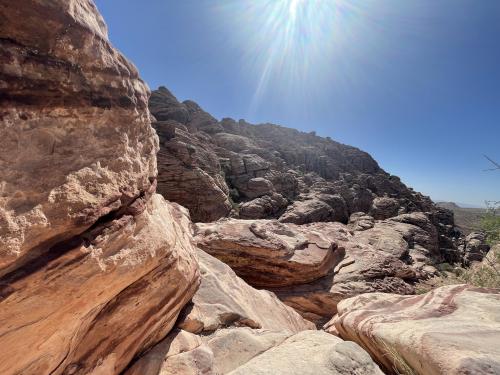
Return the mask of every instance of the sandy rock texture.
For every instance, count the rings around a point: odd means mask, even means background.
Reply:
[[[455,285],[438,288],[424,295],[410,296],[376,293],[362,295],[342,301],[338,306],[338,316],[331,321],[341,338],[357,342],[391,373],[411,368],[415,373],[425,375],[450,374],[496,374],[500,372],[500,349],[498,345],[500,341],[500,294],[498,290],[484,289],[463,285]]]
[[[119,374],[136,354],[149,348],[167,335],[181,310],[195,292],[199,283],[199,274],[187,211],[155,194],[158,139],[151,125],[147,105],[149,89],[140,79],[134,66],[109,44],[106,26],[91,0],[45,0],[0,1],[0,82],[0,347],[0,374]]]

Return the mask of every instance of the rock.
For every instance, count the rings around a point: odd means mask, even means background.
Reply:
[[[465,238],[464,244],[462,248],[462,254],[463,264],[466,266],[470,266],[474,262],[481,262],[490,249],[490,246],[486,242],[486,235],[481,232],[473,232],[468,235]]]
[[[268,220],[259,220],[255,221],[228,219],[213,223],[196,225],[196,240],[199,247],[227,264],[241,277],[254,286],[263,287],[273,287],[302,284],[315,280],[329,273],[343,257],[343,252],[337,249],[337,245],[317,232],[309,230],[303,230],[299,227]]]
[[[398,200],[394,198],[384,197],[377,197],[373,200],[370,212],[371,216],[378,220],[383,220],[397,215],[400,208],[400,205]]]
[[[310,230],[320,233],[331,241],[337,244],[338,248],[344,249],[345,256],[339,264],[326,276],[313,282],[290,288],[283,287],[272,289],[282,301],[296,309],[302,316],[314,322],[320,327],[337,312],[337,304],[342,300],[359,294],[373,292],[388,292],[402,294],[414,294],[414,287],[408,282],[417,279],[418,275],[414,269],[389,253],[383,252],[368,244],[359,243],[356,239],[342,223],[315,223],[302,226],[304,231]]]
[[[174,330],[165,339],[136,361],[129,369],[125,371],[124,375],[195,375],[199,374],[214,375],[216,374],[214,366],[214,355],[208,346],[203,343],[202,339],[198,336],[188,332],[180,330]]]
[[[375,225],[375,221],[373,217],[362,212],[357,212],[350,215],[348,225],[351,230],[356,231],[362,231],[367,229],[371,229]]]
[[[255,199],[248,202],[242,203],[239,207],[239,218],[244,219],[257,219],[265,217],[273,218],[280,216],[280,214],[286,207],[288,203],[286,199],[282,195],[275,193],[271,193],[273,194],[263,196]]]
[[[343,339],[356,341],[362,346],[380,363],[389,371],[404,371],[403,366],[407,366],[417,374],[495,374],[500,372],[500,350],[497,344],[500,340],[500,294],[498,290],[477,288],[464,285],[455,285],[438,288],[424,295],[412,296],[404,296],[378,293],[366,294],[342,301],[338,307],[339,312],[333,323]]]
[[[248,285],[241,279],[225,264],[201,250],[198,251],[202,282],[199,289],[194,296],[191,304],[186,306],[179,328],[195,333],[210,332],[229,326],[247,326],[253,328],[260,328],[296,332],[307,329],[311,329],[315,326],[304,319],[292,309],[282,303],[274,294],[264,290],[257,290]]]
[[[272,194],[274,188],[273,187],[272,183],[268,180],[262,177],[252,178],[248,180],[246,188],[242,191],[245,196],[251,199],[266,195]]]
[[[190,222],[185,210],[176,205],[166,204],[161,196],[155,195],[148,203],[145,211],[135,216],[125,215],[102,222],[91,230],[48,249],[47,255],[36,258],[18,269],[2,277],[1,284],[0,319],[3,323],[0,332],[0,374],[84,373],[90,371],[117,374],[126,367],[134,355],[161,340],[171,329],[181,309],[193,295],[198,285],[198,272],[189,230]],[[31,348],[27,353],[20,348]]]
[[[292,336],[279,345],[266,351],[229,373],[233,375],[246,374],[285,374],[290,375],[343,374],[376,374],[381,375],[383,374],[367,353],[355,343],[343,341],[337,337],[321,331],[304,331]]]
[[[168,199],[179,203],[188,208],[194,221],[212,221],[228,215],[232,207],[229,198],[229,190],[223,177],[220,162],[212,148],[208,146],[203,137],[194,135],[184,130],[174,122],[167,123],[163,122],[157,122],[153,124],[159,135],[161,148],[158,154],[158,192]],[[170,127],[174,127],[173,133]]]
[[[270,220],[239,220],[231,219],[209,224],[196,224],[196,241],[200,247],[232,267],[237,274],[252,285],[269,289],[276,293],[281,300],[296,310],[304,317],[320,326],[330,319],[337,311],[337,303],[343,299],[363,293],[379,291],[406,294],[414,294],[414,288],[411,283],[421,277],[421,272],[399,258],[399,254],[408,253],[408,244],[404,240],[399,244],[403,249],[397,252],[393,243],[393,251],[384,252],[372,245],[358,240],[357,233],[351,234],[347,226],[340,223],[316,223],[304,225],[286,224]]]
[[[185,105],[179,102],[171,92],[165,86],[160,86],[157,90],[153,91],[149,99],[149,109],[158,121],[166,121],[171,120],[185,125],[189,122],[190,118],[189,112]]]
[[[318,199],[309,199],[311,200],[297,201],[290,205],[285,212],[280,218],[280,222],[286,223],[303,224],[326,221],[332,221],[334,210],[326,203]]]
[[[3,245],[0,250],[0,269],[16,269],[16,262],[25,262],[32,256],[28,253],[41,251],[61,241],[66,240],[88,229],[101,217],[129,204],[152,188],[156,174],[157,139],[151,126],[147,109],[148,89],[139,78],[136,68],[111,47],[107,39],[107,27],[91,1],[56,1],[49,3],[25,0],[15,3],[11,2],[2,6],[0,27],[2,92],[0,132],[0,178],[3,196],[0,200],[0,241]]]
[[[16,2],[3,2],[0,11],[1,76],[2,88],[0,135],[0,304],[0,374],[118,374],[126,368],[133,357],[162,340],[172,328],[180,311],[195,292],[200,281],[187,211],[176,204],[167,203],[155,193],[158,139],[151,125],[147,107],[148,89],[139,78],[135,67],[110,45],[105,24],[91,0],[54,0],[49,2],[23,0]]]

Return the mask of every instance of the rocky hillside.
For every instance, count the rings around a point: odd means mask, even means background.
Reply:
[[[449,210],[454,213],[455,224],[464,234],[468,234],[474,231],[477,231],[480,226],[481,222],[481,218],[487,213],[487,210],[483,208],[465,208],[458,205],[452,202],[437,202],[438,206]]]
[[[0,0],[0,375],[123,375],[260,374],[297,375],[340,374],[500,374],[500,291],[463,285],[444,287],[416,297],[414,284],[435,274],[439,263],[445,260],[469,264],[482,259],[488,250],[480,236],[461,237],[454,227],[452,215],[381,170],[371,157],[360,150],[309,134],[269,124],[256,126],[227,119],[219,122],[192,102],[179,103],[164,87],[151,95],[134,66],[109,43],[105,24],[92,0]]]

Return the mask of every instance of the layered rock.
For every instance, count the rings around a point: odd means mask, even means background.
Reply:
[[[198,251],[201,276],[202,281],[199,289],[184,310],[179,327],[192,333],[211,332],[230,326],[247,326],[255,329],[259,328],[295,332],[314,328],[314,325],[304,319],[292,309],[286,306],[272,293],[266,290],[256,290],[240,279],[230,267],[201,250]]]
[[[431,276],[435,271],[434,264],[440,261],[439,253],[436,254],[437,238],[436,230],[424,215],[415,213],[402,215],[383,221],[373,222],[373,228],[356,231],[341,223],[315,223],[300,225],[279,222],[275,220],[253,220],[224,219],[208,224],[197,223],[195,240],[200,247],[232,267],[236,273],[252,285],[272,290],[283,301],[297,310],[306,318],[321,326],[337,311],[337,304],[343,299],[367,292],[385,292],[412,295],[415,291],[413,284],[418,280]]]
[[[252,125],[243,120],[237,121],[227,118],[218,121],[191,101],[179,102],[166,88],[162,87],[153,92],[150,102],[151,112],[162,122],[168,121],[175,130],[166,139],[160,134],[167,155],[170,147],[187,147],[190,151],[189,157],[181,158],[182,162],[172,161],[172,156],[160,157],[159,189],[166,198],[175,200],[189,208],[195,221],[209,222],[228,215],[230,202],[235,209],[230,215],[246,219],[260,219],[279,218],[284,222],[303,224],[321,221],[339,221],[347,224],[350,215],[357,212],[364,212],[382,220],[405,213],[420,212],[435,213],[439,211],[429,198],[406,187],[399,179],[384,172],[368,154],[355,148],[341,144],[330,139],[271,124]],[[445,219],[436,214],[436,224],[447,238],[451,235]],[[169,167],[161,168],[164,162],[166,166],[175,164],[175,177]],[[198,194],[195,202],[189,201],[190,192]],[[199,206],[207,203],[207,208],[200,212]],[[173,178],[178,183],[169,183]]]
[[[464,285],[457,285],[438,288],[424,295],[412,296],[404,296],[378,293],[366,294],[342,301],[338,307],[338,316],[331,321],[341,338],[357,342],[391,373],[411,370],[417,374],[495,374],[500,372],[500,351],[498,345],[500,341],[500,294],[498,290],[477,288]]]
[[[302,284],[310,282],[328,274],[343,257],[343,249],[338,249],[336,244],[321,234],[312,230],[304,230],[299,226],[267,220],[252,220],[225,219],[214,223],[204,224],[200,223],[196,227],[196,240],[199,247],[229,265],[240,276],[252,285],[266,288]]]
[[[0,8],[1,79],[2,83],[0,135],[0,332],[0,374],[51,374],[120,373],[137,353],[146,350],[159,341],[170,331],[181,309],[190,299],[198,286],[198,272],[187,211],[176,204],[167,204],[161,196],[155,194],[157,137],[151,126],[147,105],[148,89],[138,76],[136,69],[110,45],[105,24],[91,0],[56,0],[48,2],[24,0],[16,2],[3,2]]]
[[[280,302],[273,294],[267,291],[254,289],[237,277],[228,266],[200,250],[199,252],[200,266],[202,278],[201,286],[193,298],[192,305],[186,306],[184,314],[179,318],[178,329],[174,330],[161,342],[135,361],[124,374],[129,375],[208,374],[306,374],[321,373],[344,374],[348,373],[365,374],[381,374],[380,370],[367,353],[357,345],[351,342],[345,342],[338,338],[321,331],[314,331],[314,326],[299,316],[294,310]]]

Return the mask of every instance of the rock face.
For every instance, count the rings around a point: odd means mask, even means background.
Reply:
[[[247,219],[261,219],[280,218],[280,221],[301,224],[323,221],[339,221],[347,224],[350,215],[357,212],[369,213],[377,219],[385,219],[405,213],[440,211],[430,199],[406,187],[399,179],[384,172],[368,154],[357,149],[313,134],[270,124],[253,125],[241,120],[237,122],[228,118],[218,121],[192,101],[179,102],[166,88],[161,87],[152,94],[149,106],[152,113],[158,120],[157,129],[168,126],[168,132],[159,131],[161,148],[159,159],[159,190],[164,196],[189,208],[194,221],[208,222],[227,216],[233,205],[232,216]]]
[[[390,372],[411,368],[415,373],[424,375],[443,374],[496,374],[500,372],[500,319],[499,315],[500,295],[498,290],[476,288],[464,285],[456,285],[438,288],[424,295],[414,296],[404,296],[376,293],[363,295],[342,301],[338,307],[338,315],[332,322],[341,337],[359,343]]]
[[[145,350],[164,338],[172,327],[182,307],[188,302],[198,286],[198,270],[187,211],[176,204],[166,203],[161,196],[155,195],[157,138],[151,126],[147,107],[148,89],[138,76],[136,69],[108,43],[106,25],[90,0],[56,0],[48,2],[22,0],[15,2],[2,1],[0,7],[1,80],[0,167],[0,366],[1,374],[116,374],[121,372],[136,354]]]

